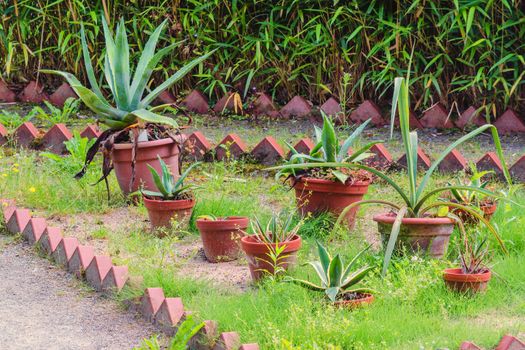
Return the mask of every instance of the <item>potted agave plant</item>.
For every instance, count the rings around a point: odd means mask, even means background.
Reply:
[[[158,173],[156,169],[149,165],[148,166],[157,191],[142,189],[144,205],[147,209],[151,224],[153,228],[167,227],[171,227],[172,220],[177,220],[179,222],[187,222],[191,216],[195,201],[192,191],[196,186],[190,185],[184,185],[184,181],[194,167],[200,164],[199,162],[193,164],[186,169],[181,176],[176,179],[171,172],[167,164],[159,156],[158,161],[161,167],[161,173]]]
[[[303,216],[313,213],[329,212],[337,216],[341,213],[343,209],[353,203],[360,201],[367,192],[371,179],[371,174],[360,169],[352,169],[336,166],[341,163],[357,163],[371,155],[366,152],[374,145],[382,141],[370,142],[359,149],[350,152],[356,141],[371,120],[368,120],[357,128],[341,145],[338,140],[333,123],[323,112],[323,125],[321,130],[315,125],[315,131],[317,143],[308,155],[299,153],[289,144],[292,154],[290,158],[284,165],[270,169],[279,169],[276,178],[284,177],[291,180],[296,195],[297,207]],[[358,206],[346,213],[348,224],[353,227]],[[318,166],[310,166],[315,163]]]
[[[200,233],[206,258],[209,261],[214,263],[234,260],[238,258],[240,251],[240,240],[248,226],[249,222],[249,218],[240,216],[218,217],[211,215],[202,215],[196,221],[196,225]]]
[[[273,214],[268,223],[264,226],[256,216],[251,223],[253,234],[250,235],[245,232],[245,236],[241,238],[241,247],[247,257],[250,271],[253,280],[258,281],[266,275],[276,275],[286,270],[296,262],[296,255],[301,246],[302,242],[301,237],[297,234],[303,222],[294,224],[294,212],[283,211],[278,214]]]
[[[337,306],[349,308],[354,308],[369,304],[374,301],[373,290],[366,288],[353,288],[367,276],[373,267],[365,266],[356,269],[356,264],[359,258],[369,247],[366,248],[357,254],[346,267],[343,260],[338,253],[333,258],[324,246],[319,242],[317,242],[319,261],[315,261],[308,263],[313,267],[319,278],[321,284],[316,284],[309,281],[297,279],[290,277],[286,280],[297,284],[311,290],[325,293],[329,300]]]
[[[157,43],[166,25],[166,21],[156,28],[145,45],[132,75],[130,52],[125,25],[122,19],[117,26],[114,38],[103,15],[101,16],[105,39],[104,76],[112,99],[107,99],[99,86],[92,66],[83,25],[81,27],[81,39],[85,68],[91,89],[84,87],[76,77],[70,73],[52,70],[40,70],[44,73],[58,74],[66,79],[71,87],[89,109],[95,113],[95,117],[109,128],[102,133],[88,152],[84,167],[75,177],[79,178],[83,176],[89,164],[99,150],[103,150],[103,174],[100,180],[105,180],[108,187],[107,177],[114,168],[120,188],[125,195],[135,192],[142,186],[148,190],[153,190],[155,186],[154,182],[148,170],[147,164],[160,171],[160,163],[156,160],[159,155],[172,169],[174,176],[179,176],[179,155],[183,139],[178,123],[173,119],[159,114],[167,105],[152,107],[151,105],[161,93],[173,85],[191,71],[191,69],[209,57],[214,51],[192,60],[152,91],[146,94],[153,72],[163,57],[177,47],[181,42],[168,45],[155,53]]]
[[[458,203],[471,208],[483,215],[485,219],[490,220],[497,208],[497,198],[490,197],[478,191],[468,190],[463,190],[451,188],[450,192],[451,198],[446,198],[443,200],[450,200],[453,202]],[[461,182],[459,181],[455,184],[462,186],[473,187],[481,189],[485,189],[490,182],[482,179],[494,171],[478,171],[476,166],[473,162],[470,166],[471,176],[466,182]],[[450,208],[451,212],[459,216],[464,223],[478,223],[480,220],[459,208]],[[453,188],[453,183],[449,185]]]
[[[432,257],[438,258],[443,256],[447,249],[451,234],[456,223],[459,218],[451,213],[447,208],[457,208],[465,211],[477,218],[495,237],[504,251],[507,251],[497,231],[493,225],[475,210],[459,203],[441,201],[435,197],[442,193],[454,190],[469,190],[489,196],[496,197],[495,193],[484,188],[462,185],[448,185],[429,190],[427,187],[432,176],[443,159],[458,146],[484,132],[491,131],[498,156],[501,161],[507,181],[511,183],[510,176],[504,160],[499,136],[495,127],[489,123],[481,126],[453,142],[438,156],[436,160],[424,174],[419,174],[417,164],[418,136],[416,131],[410,131],[409,118],[410,112],[409,91],[408,84],[404,78],[396,78],[391,117],[391,133],[393,133],[396,112],[399,106],[399,121],[407,162],[407,175],[408,189],[406,190],[387,174],[366,165],[353,163],[315,163],[295,165],[289,165],[288,168],[321,167],[334,167],[366,170],[381,179],[395,190],[401,199],[400,203],[378,199],[364,200],[351,204],[342,211],[333,230],[345,219],[348,212],[354,209],[356,205],[377,204],[389,207],[390,211],[373,216],[373,220],[377,222],[385,250],[385,257],[381,274],[385,275],[394,251],[422,252]]]
[[[474,244],[470,243],[463,229],[464,237],[462,247],[460,247],[460,267],[445,269],[443,273],[443,278],[447,287],[454,291],[461,292],[477,293],[486,290],[487,285],[491,277],[491,272],[485,263],[488,258],[489,252],[488,245],[488,241],[486,237],[480,240],[478,239]]]

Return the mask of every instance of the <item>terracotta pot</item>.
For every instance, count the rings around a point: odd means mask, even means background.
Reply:
[[[480,222],[478,218],[463,210],[458,208],[449,207],[449,210],[460,217],[464,223],[469,224],[476,224]],[[480,208],[483,213],[483,217],[487,220],[490,220],[497,209],[497,202],[489,201],[491,202],[487,202],[481,203]]]
[[[181,200],[160,200],[150,199],[146,197],[143,197],[145,207],[147,209],[150,221],[153,228],[166,227],[171,227],[171,220],[174,219],[184,224],[188,223],[195,203],[195,199]]]
[[[232,216],[233,217],[221,218],[216,220],[196,219],[196,225],[199,230],[203,244],[205,255],[208,261],[215,263],[234,260],[238,258],[240,250],[240,240],[249,224],[249,218]]]
[[[161,172],[161,167],[157,157],[160,156],[166,163],[175,177],[179,177],[179,145],[169,138],[152,141],[139,142],[137,151],[135,167],[135,177],[133,182],[130,187],[132,175],[132,143],[115,144],[112,153],[112,158],[114,165],[114,170],[120,187],[123,193],[127,195],[140,189],[142,184],[146,190],[156,191],[156,187],[154,183],[150,172],[147,165],[149,164],[159,172]]]
[[[274,272],[274,265],[268,261],[269,259],[268,252],[269,254],[272,248],[274,251],[277,246],[276,244],[269,245],[259,242],[251,236],[245,236],[241,238],[241,246],[247,257],[250,271],[253,280],[258,281],[268,273],[273,274]],[[296,262],[297,251],[300,249],[302,242],[300,236],[295,235],[292,240],[286,243],[280,243],[278,247],[286,246],[279,261],[279,266],[286,270],[291,266],[293,266]]]
[[[343,308],[353,309],[365,306],[372,303],[375,299],[373,295],[369,293],[362,293],[360,298],[355,299],[351,300],[339,300],[334,303],[335,306]]]
[[[440,258],[444,255],[448,248],[449,241],[455,225],[454,221],[449,218],[423,217],[425,218],[403,218],[400,231],[396,245],[397,252],[401,248],[413,252],[423,252],[434,258]],[[386,248],[396,216],[391,213],[375,215],[372,219],[378,223],[378,229],[382,237],[383,246]]]
[[[361,181],[350,184],[345,184],[338,182],[328,180],[312,178],[303,178],[298,179],[294,186],[298,208],[304,217],[309,213],[318,214],[324,212],[328,212],[333,214],[338,217],[344,209],[351,204],[360,201],[367,192],[370,182],[366,181]],[[356,206],[349,211],[346,217],[351,229],[355,223],[355,216],[360,206]]]
[[[455,291],[460,292],[470,292],[474,293],[479,292],[486,290],[488,282],[491,278],[491,272],[487,269],[484,273],[470,274],[463,274],[461,268],[452,268],[444,270],[443,274],[443,278],[447,287]]]

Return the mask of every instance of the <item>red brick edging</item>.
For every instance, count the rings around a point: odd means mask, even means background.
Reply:
[[[14,234],[20,233],[31,244],[39,246],[45,254],[77,277],[86,281],[95,291],[107,294],[114,294],[120,292],[128,280],[128,267],[112,265],[111,257],[103,255],[94,255],[94,247],[81,245],[75,237],[63,237],[60,228],[49,226],[44,218],[32,217],[29,209],[17,208],[12,200],[0,199],[5,225],[8,231]],[[184,309],[182,298],[165,298],[162,288],[147,288],[142,297],[135,301],[129,301],[147,320],[155,324],[164,332],[169,335],[175,334],[177,328],[191,312]],[[239,333],[229,332],[217,333],[217,322],[207,320],[204,327],[191,339],[191,349],[202,350],[258,350],[259,346],[255,344],[241,344]]]

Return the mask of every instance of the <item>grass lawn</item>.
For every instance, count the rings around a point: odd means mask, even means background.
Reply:
[[[78,236],[84,244],[93,244],[97,250],[110,253],[115,264],[128,264],[132,277],[130,285],[117,297],[122,300],[142,293],[144,287],[163,287],[167,296],[181,296],[187,309],[194,311],[197,318],[217,320],[221,331],[238,331],[243,343],[256,342],[264,349],[418,349],[457,348],[463,340],[472,340],[482,347],[492,347],[506,332],[525,337],[525,242],[524,238],[525,210],[513,204],[501,204],[493,219],[511,253],[506,257],[494,242],[492,263],[494,276],[486,293],[473,297],[458,295],[447,290],[440,276],[444,268],[457,265],[454,233],[447,259],[435,260],[414,256],[396,257],[385,279],[378,276],[383,257],[375,223],[370,218],[383,209],[375,207],[361,208],[355,230],[332,233],[332,218],[324,217],[308,219],[300,232],[305,242],[299,256],[300,264],[291,272],[293,276],[315,278],[312,268],[301,264],[315,258],[315,239],[322,240],[332,253],[339,252],[348,260],[370,242],[374,248],[361,259],[378,268],[365,284],[376,291],[376,301],[368,307],[352,311],[334,308],[325,302],[323,296],[284,282],[269,279],[257,287],[250,284],[246,262],[243,258],[221,270],[211,270],[210,264],[198,259],[199,236],[194,224],[195,217],[204,214],[258,216],[265,219],[273,211],[294,205],[294,192],[257,166],[241,162],[206,164],[193,173],[191,180],[201,187],[196,194],[198,202],[190,226],[161,238],[152,235],[148,227],[146,212],[142,205],[128,206],[120,194],[115,178],[111,176],[112,199],[107,202],[104,184],[92,185],[100,175],[100,160],[90,168],[86,177],[81,180],[72,179],[80,164],[68,158],[60,163],[41,156],[36,152],[17,152],[7,148],[0,151],[0,197],[15,198],[20,205],[28,207],[66,229],[64,235]],[[395,199],[395,193],[384,183],[376,182],[370,188],[367,198]],[[446,183],[448,178],[436,174],[431,187]],[[525,203],[525,194],[522,190],[512,197],[517,202]],[[403,173],[394,175],[399,184],[407,186]],[[254,135],[247,135],[251,144],[260,140]],[[237,277],[229,278],[230,269]]]

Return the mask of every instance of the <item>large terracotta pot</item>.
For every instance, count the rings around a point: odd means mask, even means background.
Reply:
[[[304,217],[309,213],[318,214],[324,212],[329,212],[338,217],[347,206],[363,199],[363,196],[367,193],[370,182],[366,181],[360,181],[349,184],[321,179],[303,177],[299,179],[294,186],[298,208]],[[360,206],[357,206],[348,211],[346,217],[349,225],[352,229],[355,223],[355,216]]]
[[[451,289],[458,292],[471,292],[475,293],[485,291],[488,283],[491,278],[491,272],[487,269],[484,273],[470,274],[464,274],[460,268],[452,268],[444,270],[443,278],[447,286]]]
[[[175,178],[179,176],[179,148],[178,144],[169,138],[159,140],[139,142],[136,156],[135,171],[135,177],[133,182],[130,186],[132,175],[132,143],[115,144],[112,153],[115,174],[122,192],[127,195],[140,189],[143,184],[145,190],[157,191],[150,172],[147,165],[149,164],[159,172],[161,172],[161,167],[157,157],[160,156],[168,166]]]
[[[403,218],[400,231],[396,245],[397,251],[401,248],[405,249],[411,252],[423,252],[434,258],[440,258],[444,255],[448,248],[449,241],[455,225],[454,221],[450,218],[432,217],[426,217],[422,218]],[[393,213],[375,215],[372,219],[378,223],[378,229],[382,237],[383,246],[386,247],[396,217]]]
[[[269,245],[260,242],[251,236],[245,236],[241,238],[241,246],[247,257],[250,271],[253,280],[258,281],[268,273],[273,274],[274,272],[274,265],[270,263],[268,254],[271,250],[275,251],[276,244],[271,245],[271,249]],[[278,266],[286,270],[295,264],[297,259],[297,252],[300,248],[302,243],[300,236],[295,235],[291,241],[284,243],[280,243],[278,247],[286,246],[279,260]]]
[[[183,224],[187,224],[189,222],[195,202],[193,199],[181,200],[160,200],[150,199],[146,197],[143,197],[145,207],[146,207],[151,224],[153,228],[167,227],[167,228],[171,227],[171,220],[174,219]]]
[[[213,220],[200,219],[196,220],[196,225],[200,233],[206,258],[211,262],[221,262],[234,260],[238,258],[240,250],[240,240],[249,224],[249,218],[232,216],[233,217],[220,218]]]
[[[348,300],[337,300],[334,304],[335,306],[343,308],[354,309],[365,306],[371,304],[374,300],[375,299],[373,295],[369,293],[363,293],[359,298]]]

